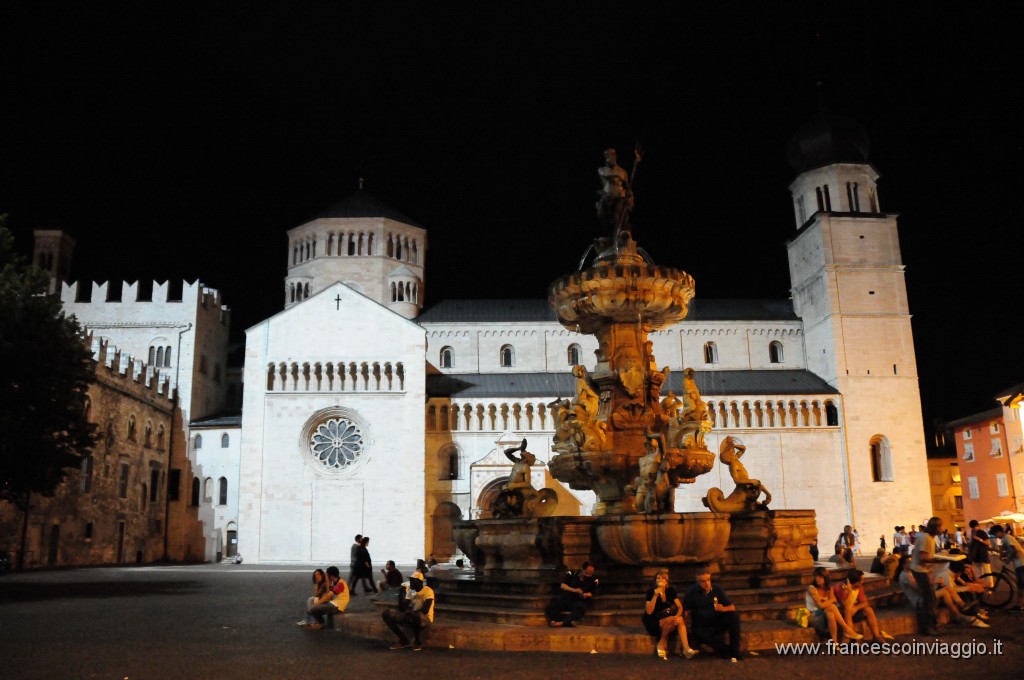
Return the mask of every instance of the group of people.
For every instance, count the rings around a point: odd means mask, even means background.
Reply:
[[[943,535],[942,520],[934,516],[916,532],[908,554],[904,552],[898,526],[891,555],[881,545],[870,569],[900,584],[908,601],[915,607],[920,632],[937,636],[937,607],[949,608],[955,622],[987,629],[988,614],[981,606],[981,596],[986,588],[986,574],[990,574],[989,551],[997,547],[1014,567],[1021,599],[1011,610],[1024,611],[1024,544],[1005,527],[996,524],[988,533],[972,520],[965,542],[968,548],[967,559],[956,561],[941,557],[937,537]],[[740,619],[733,602],[719,585],[713,584],[709,570],[702,570],[683,596],[670,583],[668,570],[661,570],[647,590],[641,615],[642,625],[655,641],[658,658],[668,661],[672,635],[678,640],[674,653],[689,660],[698,654],[702,645],[733,661],[740,659]],[[382,578],[374,585],[367,537],[357,535],[352,548],[351,583],[363,583],[367,592],[397,589],[397,608],[386,608],[381,617],[397,639],[389,649],[422,649],[422,637],[434,620],[435,594],[428,575],[439,571],[439,563],[420,560],[407,582],[391,560],[380,570]],[[827,567],[816,567],[805,595],[810,625],[838,645],[840,632],[852,641],[867,637],[888,642],[894,638],[881,628],[864,588],[862,572],[854,567],[841,582],[832,583]],[[544,611],[550,627],[572,627],[585,616],[587,603],[595,596],[599,584],[594,565],[585,562],[580,569],[566,572],[556,594]],[[307,615],[299,624],[314,630],[324,627],[326,618],[345,611],[351,592],[335,566],[313,571],[313,595],[307,600]],[[857,539],[847,525],[835,545],[837,566],[851,567]]]
[[[691,637],[699,645],[707,645],[718,654],[735,662],[740,658],[740,620],[734,604],[720,586],[712,583],[711,575],[706,569],[699,573],[695,584],[690,587],[682,597],[670,583],[668,570],[657,572],[653,585],[646,592],[641,620],[645,629],[656,642],[656,651],[660,659],[668,661],[670,655],[669,642],[673,633],[679,638],[675,654],[689,660],[699,653],[699,649],[690,645]],[[550,627],[572,627],[586,614],[586,605],[595,595],[599,584],[594,565],[584,562],[580,570],[567,571],[556,595],[544,610]],[[688,612],[691,624],[688,631],[685,616]]]

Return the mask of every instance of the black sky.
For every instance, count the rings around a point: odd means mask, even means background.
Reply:
[[[287,3],[222,3],[189,11],[165,4],[140,9],[103,3],[43,4],[0,9],[0,204],[26,253],[33,228],[64,228],[77,239],[76,277],[95,280],[197,278],[220,290],[233,310],[235,333],[282,309],[288,230],[352,192],[362,174],[368,190],[428,228],[427,303],[450,297],[544,297],[547,283],[573,268],[587,243],[599,230],[592,212],[602,148],[615,145],[625,157],[638,139],[647,150],[636,179],[635,233],[657,261],[687,270],[702,297],[789,297],[785,242],[794,232],[785,148],[789,137],[815,112],[819,80],[830,110],[858,118],[870,135],[883,210],[898,213],[926,417],[955,417],[990,408],[994,391],[1023,380],[1020,257],[1024,240],[1019,205],[1023,184],[1021,11],[1012,3],[941,8],[928,4],[769,3],[712,10],[584,3],[423,3]]]

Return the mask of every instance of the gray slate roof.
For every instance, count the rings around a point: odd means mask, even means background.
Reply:
[[[417,323],[558,322],[546,299],[465,299],[461,300],[443,300],[424,311],[417,319]],[[798,320],[790,300],[746,299],[695,299],[691,304],[686,321],[789,321]]]
[[[428,397],[485,398],[571,397],[574,393],[575,377],[567,371],[556,373],[449,374],[427,375],[426,388]],[[838,394],[837,390],[815,374],[805,370],[768,370],[734,371],[697,371],[694,376],[702,396],[755,395],[817,395]],[[682,393],[682,372],[672,372],[663,390],[666,394],[669,390]]]
[[[236,414],[221,414],[190,421],[189,426],[193,428],[200,427],[221,428],[236,427],[240,427],[242,418],[241,412]]]
[[[383,202],[371,194],[363,190],[360,190],[317,214],[314,219],[325,218],[342,218],[381,217],[405,224],[422,228],[418,223]]]

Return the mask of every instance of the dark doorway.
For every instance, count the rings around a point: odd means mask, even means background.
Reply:
[[[125,527],[125,521],[118,521],[118,528],[117,549],[116,562],[118,563],[122,563],[124,559],[124,549]]]
[[[237,553],[237,531],[233,530],[227,530],[227,537],[226,556],[230,558],[235,556]]]
[[[48,566],[53,566],[57,565],[60,530],[59,525],[52,525],[51,530],[48,553]]]

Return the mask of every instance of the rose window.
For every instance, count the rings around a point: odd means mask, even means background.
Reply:
[[[362,429],[352,421],[345,418],[333,418],[318,425],[312,433],[310,442],[312,457],[326,468],[334,470],[341,470],[355,463],[363,453],[365,441]]]

